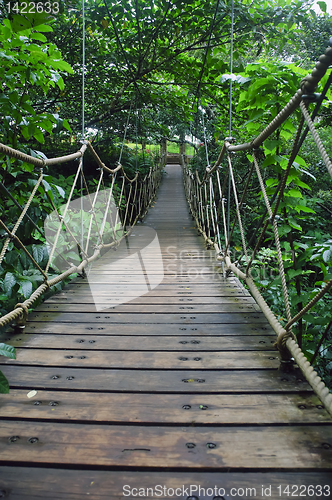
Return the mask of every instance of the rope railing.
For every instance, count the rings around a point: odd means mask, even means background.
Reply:
[[[328,171],[332,178],[332,164],[308,111],[308,99],[332,63],[332,40],[330,46],[320,58],[311,75],[302,80],[301,87],[287,104],[256,138],[247,143],[236,145],[231,137],[225,139],[218,158],[212,168],[206,167],[203,177],[190,169],[182,155],[182,167],[184,171],[184,182],[186,194],[190,209],[199,231],[203,236],[207,245],[215,250],[217,260],[222,263],[224,276],[228,276],[232,272],[246,284],[277,336],[276,346],[279,350],[281,359],[281,370],[291,370],[295,362],[332,416],[332,394],[310,364],[299,346],[291,329],[332,287],[332,279],[294,316],[292,316],[278,228],[277,212],[283,198],[289,172],[298,153],[301,134],[305,121],[311,133]],[[303,113],[286,168],[273,198],[273,205],[268,198],[257,153],[259,147],[298,109]],[[278,320],[254,282],[251,272],[255,256],[262,245],[267,229],[272,228],[272,234],[275,242],[287,321],[285,326]],[[255,178],[258,183],[266,209],[265,222],[260,224],[260,234],[256,234],[257,241],[252,252],[246,240],[241,210],[249,185]],[[240,201],[235,180],[233,163],[230,154],[240,151],[249,151],[252,157],[251,168]],[[229,177],[235,206],[235,214],[231,229],[226,219],[225,204],[231,201],[224,199]],[[232,263],[230,249],[235,227],[239,227],[243,249],[239,260]],[[212,210],[211,206],[217,199],[218,209]],[[243,257],[245,259],[244,272],[241,270]],[[223,245],[219,240],[223,233]],[[225,159],[225,167],[220,167]]]
[[[6,221],[0,220],[0,226],[8,235],[2,247],[0,254],[0,263],[3,261],[11,241],[23,250],[41,276],[43,281],[24,302],[17,304],[12,311],[0,317],[0,328],[15,322],[18,327],[24,328],[28,315],[29,310],[42,295],[55,285],[67,279],[74,273],[82,274],[87,266],[101,255],[102,250],[119,246],[125,237],[129,236],[137,221],[144,218],[152,201],[155,199],[160,182],[163,168],[166,161],[166,151],[162,152],[159,164],[150,167],[149,172],[143,176],[136,172],[133,178],[128,175],[125,168],[119,163],[115,169],[108,168],[101,160],[90,142],[85,141],[78,152],[61,157],[42,160],[0,144],[0,152],[10,157],[33,165],[40,168],[39,177],[24,207],[19,205],[21,212],[12,230],[7,227]],[[57,226],[45,269],[41,268],[24,244],[15,234],[25,217],[31,220],[27,213],[32,202],[42,187],[52,208]],[[44,182],[43,167],[60,163],[69,162],[75,159],[80,160],[66,204],[59,209],[48,195]],[[87,226],[86,244],[82,245],[77,235],[66,219],[79,178],[81,178],[86,192],[86,199],[90,214]],[[87,180],[84,175],[82,167],[82,159],[87,148],[99,166],[99,177],[95,193],[90,193]],[[56,248],[62,233],[63,227],[78,249],[81,262],[75,265],[63,254]],[[63,272],[57,272],[57,268],[52,269],[53,259],[56,255],[68,268]],[[96,203],[102,199],[104,214],[101,221],[96,220]],[[105,174],[111,176],[111,187],[107,188]],[[107,225],[110,229],[109,234],[105,236],[105,229]],[[95,240],[94,245],[90,245],[93,232]],[[117,179],[121,182],[116,194]],[[5,193],[9,191],[3,186]],[[44,232],[38,227],[39,232]],[[121,226],[121,235],[119,230]]]

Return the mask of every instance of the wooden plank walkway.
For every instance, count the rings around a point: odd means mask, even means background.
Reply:
[[[2,368],[12,387],[10,394],[0,396],[0,497],[18,500],[91,498],[97,500],[144,497],[194,500],[232,498],[286,498],[293,496],[329,499],[331,486],[332,432],[331,419],[299,373],[283,374],[278,371],[278,355],[274,348],[275,336],[255,302],[234,276],[224,280],[211,252],[206,250],[189,214],[183,192],[181,170],[178,165],[169,165],[157,199],[145,220],[134,232],[138,233],[148,227],[153,228],[158,235],[164,267],[164,277],[160,285],[139,297],[143,286],[140,268],[131,267],[127,274],[112,271],[106,256],[89,280],[78,278],[31,314],[24,334],[5,334],[0,339],[17,347],[17,361],[2,359]],[[162,278],[157,250],[144,253],[145,279],[154,284]],[[120,305],[116,303],[123,292],[128,300]],[[133,251],[139,251],[134,236],[130,241]]]

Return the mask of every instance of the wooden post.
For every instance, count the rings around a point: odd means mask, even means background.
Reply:
[[[167,140],[163,138],[161,141],[160,147],[160,151],[161,157],[162,155],[167,153]]]

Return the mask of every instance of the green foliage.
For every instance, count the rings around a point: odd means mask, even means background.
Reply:
[[[237,112],[241,113],[241,120],[249,136],[255,135],[275,117],[288,102],[290,98],[298,90],[299,82],[308,73],[292,64],[287,64],[280,62],[268,62],[260,61],[246,66],[245,71],[241,74],[245,79],[240,90],[238,99]],[[294,130],[294,124],[291,118],[282,124],[275,137],[271,137],[264,144],[264,148],[266,156],[266,162],[280,163],[283,160],[278,155],[277,151],[283,143],[282,141],[286,142],[293,136]]]
[[[15,350],[15,348],[9,345],[2,343],[0,343],[0,355],[8,357],[11,359],[16,359]]]
[[[0,135],[2,141],[15,147],[22,141],[29,141],[32,137],[40,143],[44,143],[44,133],[51,133],[58,120],[58,115],[41,110],[36,111],[37,106],[34,100],[42,95],[46,96],[51,88],[57,87],[62,92],[64,88],[64,81],[60,71],[73,72],[69,64],[62,60],[60,51],[54,44],[49,42],[44,34],[53,30],[47,23],[47,16],[43,13],[24,16],[14,14],[11,19],[3,19],[3,24],[0,24],[0,55],[2,59],[0,70],[0,78],[3,83],[0,98],[0,112],[4,119],[0,128]],[[63,120],[63,125],[70,131],[69,123]]]
[[[16,353],[15,348],[9,345],[2,343],[0,343],[0,356],[4,356],[9,358],[12,359],[16,359]],[[9,393],[9,385],[8,381],[1,371],[0,372],[0,393]]]
[[[7,379],[0,370],[0,393],[9,393],[9,384]]]

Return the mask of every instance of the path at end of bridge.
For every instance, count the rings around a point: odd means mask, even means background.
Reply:
[[[232,498],[287,498],[294,495],[309,498],[329,498],[331,489],[332,443],[331,419],[300,372],[282,373],[275,345],[275,335],[254,300],[234,276],[224,278],[221,266],[198,234],[185,199],[180,165],[168,164],[155,204],[127,239],[123,254],[111,250],[96,263],[86,278],[78,277],[57,294],[48,299],[31,314],[24,333],[0,338],[17,347],[17,360],[3,359],[1,369],[11,383],[10,395],[0,395],[1,438],[0,471],[0,497],[14,500],[61,499],[70,500],[87,498],[98,500],[144,497],[194,500]],[[144,247],[144,235],[150,235]]]

